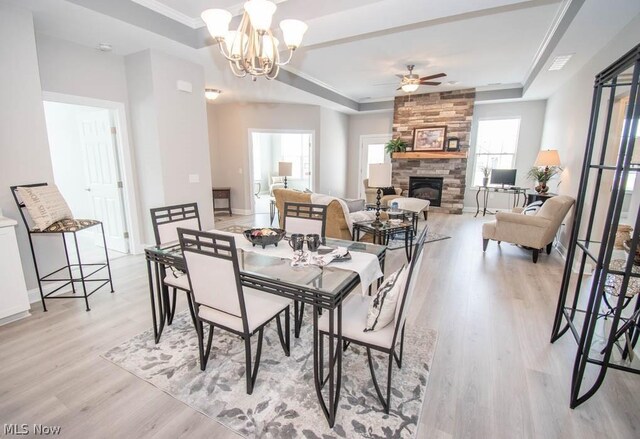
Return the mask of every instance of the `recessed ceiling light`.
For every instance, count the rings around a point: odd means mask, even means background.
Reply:
[[[218,89],[214,89],[209,88],[205,89],[205,96],[207,100],[211,100],[212,101],[218,98],[222,91]]]
[[[108,52],[112,51],[112,47],[110,44],[104,43],[100,43],[97,45],[97,49],[103,52]]]
[[[574,54],[569,54],[565,55],[560,55],[555,57],[551,63],[551,64],[548,69],[550,71],[554,71],[561,70],[567,63],[571,58]]]

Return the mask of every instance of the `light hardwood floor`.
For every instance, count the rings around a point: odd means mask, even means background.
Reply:
[[[420,278],[421,289],[411,308],[409,323],[438,330],[439,337],[418,432],[419,438],[539,438],[640,437],[640,378],[611,370],[599,392],[589,401],[573,411],[568,407],[570,379],[576,345],[569,335],[552,345],[549,339],[563,264],[559,254],[541,255],[537,265],[532,264],[529,253],[512,245],[491,243],[485,255],[482,251],[480,232],[482,222],[491,218],[431,214],[429,223],[434,231],[450,235],[452,239],[428,244]],[[62,437],[74,438],[101,437],[194,437],[234,438],[236,434],[99,356],[110,348],[151,327],[146,271],[142,255],[117,259],[113,264],[116,294],[98,293],[91,298],[92,311],[87,314],[81,301],[52,302],[48,314],[35,303],[32,317],[0,328],[0,423],[38,423],[62,426]],[[231,224],[266,224],[266,214],[255,217],[235,217],[217,222],[219,228]],[[404,263],[404,251],[390,251],[386,270],[392,270]],[[182,299],[178,305],[183,310],[187,304]]]

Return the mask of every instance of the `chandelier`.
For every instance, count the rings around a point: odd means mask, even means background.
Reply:
[[[248,74],[252,76],[254,81],[261,75],[272,80],[277,76],[280,67],[289,63],[295,50],[299,47],[303,36],[307,29],[307,25],[299,20],[290,19],[282,20],[280,24],[284,41],[289,51],[288,58],[281,63],[278,49],[279,43],[270,29],[276,6],[273,2],[266,0],[249,0],[244,5],[244,12],[239,26],[236,31],[229,31],[229,24],[232,18],[232,13],[222,9],[207,9],[200,16],[206,24],[209,32],[218,44],[221,53],[229,62],[232,71],[236,77],[244,77]]]

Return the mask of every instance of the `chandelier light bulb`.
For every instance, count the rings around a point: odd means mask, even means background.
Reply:
[[[288,48],[293,50],[297,49],[300,45],[304,34],[307,31],[308,27],[305,23],[299,20],[291,19],[287,19],[280,22],[280,27],[283,33],[284,41]]]
[[[201,17],[207,26],[208,30],[212,37],[218,40],[225,38],[228,32],[229,25],[232,18],[232,14],[226,10],[220,9],[209,9],[202,12]]]
[[[266,0],[249,0],[244,5],[244,10],[248,13],[252,26],[259,32],[267,32],[271,26],[273,14],[275,13],[276,5],[270,1]]]

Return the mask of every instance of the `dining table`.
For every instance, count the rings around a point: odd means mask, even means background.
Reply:
[[[307,304],[313,307],[313,360],[314,384],[319,403],[330,427],[334,425],[338,408],[342,375],[342,303],[359,285],[361,295],[371,291],[371,284],[377,281],[379,286],[382,279],[386,255],[386,246],[369,243],[326,238],[321,250],[343,247],[348,250],[349,258],[343,262],[335,261],[323,266],[310,264],[302,266],[292,265],[293,251],[286,240],[281,241],[279,246],[253,247],[242,234],[227,233],[212,229],[213,233],[233,234],[238,250],[241,285],[291,299],[296,303]],[[178,241],[145,248],[155,343],[159,343],[164,328],[170,324],[169,289],[162,281],[169,270],[176,272],[188,270]],[[322,349],[318,323],[320,313],[327,313],[329,331],[328,335],[329,349]],[[195,321],[190,294],[187,292],[192,317]],[[325,350],[328,356],[325,368]],[[371,264],[380,264],[375,267],[371,268]]]

